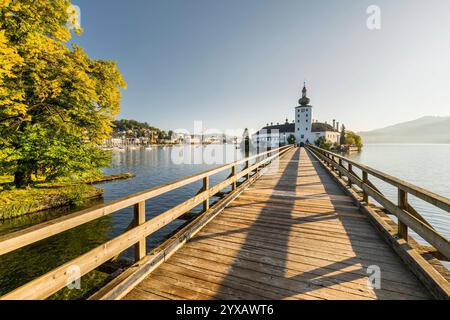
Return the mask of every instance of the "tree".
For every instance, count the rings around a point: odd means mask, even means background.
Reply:
[[[248,128],[245,128],[245,129],[242,136],[241,147],[244,151],[246,156],[249,156],[251,150],[254,151],[254,147],[251,140],[250,134]]]
[[[158,139],[161,142],[167,139],[167,133],[164,131],[160,131],[157,133]]]
[[[69,0],[0,0],[0,174],[13,174],[16,187],[24,187],[31,183],[33,174],[40,175],[51,181],[59,177],[78,177],[89,173],[98,172],[99,168],[108,164],[109,155],[97,147],[105,138],[109,137],[112,130],[111,122],[120,109],[121,88],[125,88],[126,84],[118,70],[116,62],[90,59],[83,49],[76,45],[67,46],[72,34],[68,26],[71,4]],[[82,29],[75,29],[75,33],[81,35]]]
[[[346,134],[346,144],[351,145],[357,146],[359,150],[360,149],[363,147],[362,138],[362,137],[351,131],[347,131]]]
[[[330,150],[333,145],[333,143],[325,138],[326,137],[322,136],[315,141],[315,145],[318,147],[326,150]]]
[[[250,138],[249,132],[248,128],[244,128],[246,129],[244,130],[242,139],[245,145],[245,150],[247,151],[249,150]]]
[[[346,130],[345,125],[342,124],[342,128],[340,138],[340,143],[341,145],[345,145],[346,143]]]
[[[287,140],[288,144],[295,145],[296,141],[296,140],[295,136],[291,134],[288,138]]]

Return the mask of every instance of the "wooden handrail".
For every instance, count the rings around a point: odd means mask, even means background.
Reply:
[[[71,261],[64,264],[3,296],[0,299],[44,299],[55,293],[67,285],[68,276],[67,270],[75,265],[79,271],[79,276],[83,276],[135,244],[135,254],[137,261],[145,257],[145,238],[173,221],[199,205],[204,203],[204,209],[208,210],[207,200],[231,184],[234,188],[237,181],[244,177],[250,178],[252,172],[265,166],[292,148],[290,145],[281,148],[275,149],[204,172],[157,187],[114,201],[108,204],[100,205],[20,231],[0,237],[0,255],[13,251],[25,246],[76,227],[98,218],[112,213],[127,207],[134,206],[135,210],[135,226],[117,237]],[[203,190],[193,197],[169,210],[145,222],[145,201],[154,197],[203,179]],[[234,174],[222,182],[212,187],[209,186],[209,177],[230,168]],[[234,168],[243,163],[247,163],[246,168],[239,172]],[[248,165],[250,160],[257,159],[268,156],[252,165]]]
[[[22,230],[2,236],[0,238],[0,255],[2,255],[33,243],[47,238],[102,217],[108,215],[135,204],[161,195],[168,192],[198,181],[234,167],[251,160],[288,148],[289,146],[284,147],[268,151],[228,164],[203,172],[168,183],[131,195],[118,199],[106,204],[102,204],[65,216]]]
[[[408,237],[407,228],[409,227],[430,244],[438,251],[448,259],[450,259],[450,244],[449,240],[438,232],[418,213],[408,204],[407,195],[411,194],[447,212],[450,212],[450,199],[446,198],[384,173],[329,151],[308,144],[306,148],[327,164],[339,172],[339,176],[343,176],[347,177],[347,185],[351,188],[353,184],[359,187],[363,193],[362,201],[368,204],[370,196],[374,199],[390,213],[394,215],[398,218],[398,233],[400,237],[408,241]],[[369,180],[369,174],[381,180],[398,188],[398,203],[395,204],[385,197]],[[359,168],[362,172],[362,179],[357,176],[353,170],[353,167]],[[348,168],[345,168],[343,162],[348,163]]]
[[[306,146],[311,150],[315,150],[329,155],[335,158],[340,159],[363,171],[388,183],[401,189],[409,194],[413,195],[445,211],[450,213],[450,199],[424,189],[405,181],[375,169],[352,160],[340,155],[317,147],[312,145]]]

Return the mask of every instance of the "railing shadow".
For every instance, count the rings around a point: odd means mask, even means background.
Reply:
[[[285,167],[281,167],[281,175],[277,183],[273,188],[274,192],[267,200],[260,200],[256,202],[262,207],[256,218],[249,227],[241,228],[234,228],[228,231],[214,233],[203,236],[199,236],[193,241],[237,234],[245,234],[243,242],[235,256],[222,281],[218,293],[236,284],[236,279],[243,278],[254,282],[256,288],[270,291],[270,299],[302,298],[307,299],[360,299],[364,297],[358,294],[358,288],[340,285],[359,279],[360,291],[369,291],[373,292],[372,296],[366,294],[365,298],[391,299],[396,295],[390,291],[365,289],[361,285],[367,276],[367,267],[373,264],[362,247],[353,244],[363,241],[363,237],[353,235],[358,224],[336,212],[336,207],[342,207],[343,201],[332,197],[345,195],[334,182],[321,165],[309,154],[303,149],[297,149],[286,157],[290,160]],[[299,250],[308,250],[295,245],[295,239],[302,236],[302,231],[292,229],[296,226],[321,221],[332,221],[338,219],[346,232],[354,255],[345,257],[334,256],[336,261],[322,262],[322,267],[312,266],[304,267],[305,272],[291,267],[292,259],[296,259]],[[317,184],[324,186],[323,196],[329,197],[333,210],[318,214],[301,217],[292,217],[292,211],[300,209],[298,199],[305,198],[301,196],[282,196],[276,192],[295,195],[302,186],[303,178],[317,175],[321,182]],[[274,204],[280,205],[280,211],[274,210]],[[316,259],[313,252],[309,251],[311,259]],[[310,182],[304,182],[305,186],[316,185]],[[274,215],[280,217],[280,221],[274,221]],[[255,298],[261,298],[255,288]],[[319,198],[318,194],[312,194],[307,196]],[[241,204],[233,205],[234,207],[245,206]],[[255,201],[247,206],[253,206]],[[332,235],[327,241],[332,241]]]

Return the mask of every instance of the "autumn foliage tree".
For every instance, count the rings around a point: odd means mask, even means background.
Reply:
[[[50,181],[60,177],[78,177],[97,171],[108,162],[108,154],[96,147],[112,132],[111,122],[120,109],[121,88],[127,86],[118,70],[116,62],[90,59],[83,49],[76,45],[67,45],[72,35],[68,22],[71,18],[70,12],[71,4],[69,0],[0,0],[0,174],[12,174],[17,187],[23,187],[31,184],[33,175],[39,175]],[[78,28],[73,30],[78,36],[82,30]]]

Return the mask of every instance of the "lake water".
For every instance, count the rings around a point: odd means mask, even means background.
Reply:
[[[450,199],[450,144],[433,145],[377,144],[365,145],[361,153],[354,154],[349,157],[354,160],[416,185],[430,191],[446,197]],[[408,201],[433,227],[448,238],[450,238],[450,214],[431,205],[413,196],[409,196]],[[397,189],[376,178],[368,177],[392,202],[397,203]],[[418,236],[411,233],[421,242],[423,242]]]
[[[107,202],[185,177],[217,167],[225,163],[229,163],[245,157],[244,151],[234,145],[216,146],[203,146],[184,147],[155,147],[151,150],[141,149],[122,151],[114,151],[111,166],[103,171],[108,175],[129,172],[136,174],[134,178],[106,183],[97,186],[104,189],[104,198],[101,202]],[[124,232],[133,220],[133,208],[131,207],[44,240],[0,257],[0,295],[9,291],[100,245]],[[196,194],[202,186],[202,182],[197,182],[145,202],[147,219],[165,211],[190,198]],[[0,235],[20,230],[45,221],[83,209],[99,202],[98,201],[74,208],[60,208],[7,221],[0,224]],[[187,221],[177,220],[147,238],[147,243],[149,249],[153,248],[165,240],[167,236],[181,227]],[[210,177],[210,185],[212,186],[224,180],[231,172],[227,171]],[[129,249],[121,257],[125,259],[131,259],[133,249]],[[191,211],[192,213],[201,212],[201,206]]]
[[[103,201],[107,202],[181,178],[216,167],[222,162],[230,162],[244,157],[243,151],[236,149],[234,145],[226,145],[214,151],[214,147],[196,147],[189,151],[183,147],[128,150],[123,152],[113,152],[112,166],[104,170],[107,175],[128,172],[136,174],[135,178],[107,183],[98,186],[105,190]],[[0,295],[7,292],[96,247],[124,232],[133,219],[132,208],[128,208],[74,229],[0,257]],[[450,145],[366,145],[362,153],[350,156],[356,160],[446,197],[450,197]],[[193,196],[201,188],[201,183],[195,183],[146,202],[147,219],[167,210]],[[0,235],[15,231],[82,209],[82,207],[52,210],[4,222],[0,226]],[[432,207],[416,199],[411,199],[412,205],[421,213],[441,232],[450,238],[450,215]],[[178,220],[147,238],[147,245],[151,249],[166,239],[168,234],[178,229],[186,221]],[[396,190],[374,180],[375,184],[389,197],[396,201]],[[226,172],[212,177],[211,186],[223,180],[230,173]],[[126,260],[133,255],[129,249],[123,256]],[[222,154],[233,155],[227,159],[223,159]],[[184,152],[184,161],[181,161],[180,152]],[[199,212],[200,207],[193,211]]]

